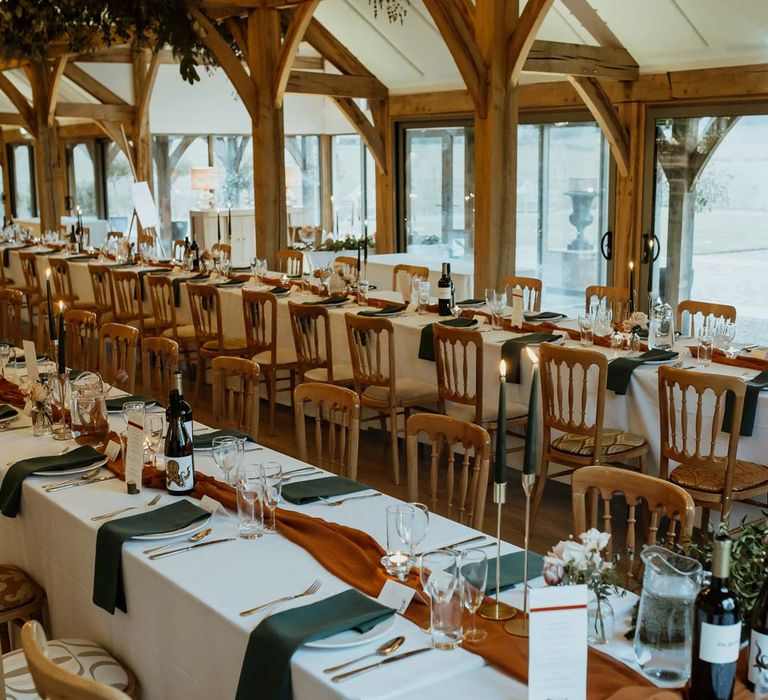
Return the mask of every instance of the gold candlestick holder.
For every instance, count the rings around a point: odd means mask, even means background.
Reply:
[[[530,523],[530,508],[532,491],[536,480],[536,474],[523,474],[522,475],[522,486],[525,496],[524,548],[523,604],[521,614],[514,619],[507,622],[504,626],[504,630],[509,634],[520,637],[528,637],[528,613],[529,545]]]
[[[59,405],[60,420],[61,425],[53,430],[54,439],[62,441],[74,439],[72,433],[67,423],[66,414],[66,399],[68,380],[68,373],[58,373]]]
[[[506,501],[506,483],[494,483],[493,499],[497,506],[496,554],[496,568],[495,595],[494,599],[487,600],[477,609],[477,614],[486,619],[495,620],[511,620],[518,612],[511,606],[504,603],[499,600],[500,588],[500,580],[501,564],[500,560],[501,530],[501,507]]]

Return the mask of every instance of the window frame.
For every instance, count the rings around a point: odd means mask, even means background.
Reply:
[[[31,217],[35,218],[39,216],[37,197],[37,187],[34,144],[24,141],[15,141],[6,143],[6,161],[8,169],[8,174],[10,191],[8,195],[10,199],[11,215],[13,219],[18,218],[16,165],[14,154],[16,148],[26,148],[28,152],[29,174],[31,186],[31,194],[30,203]]]

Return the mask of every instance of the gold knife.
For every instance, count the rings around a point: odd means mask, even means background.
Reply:
[[[439,547],[434,548],[436,549],[453,549],[457,547],[466,545],[486,539],[486,535],[478,535],[459,541],[446,545]],[[414,555],[417,556],[421,556],[426,552],[419,552]]]
[[[413,650],[394,656],[388,657],[376,663],[372,664],[347,672],[334,676],[330,679],[334,682],[340,682],[354,676],[400,660],[432,650],[434,647],[429,646]]]
[[[184,547],[154,554],[149,556],[149,560],[154,560],[159,559],[195,549],[198,548],[226,542],[230,542],[236,540],[237,538],[232,537],[202,542]]]

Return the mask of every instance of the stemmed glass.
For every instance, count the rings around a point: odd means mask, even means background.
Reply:
[[[283,481],[282,470],[282,466],[276,462],[268,462],[261,465],[260,476],[260,489],[262,496],[263,505],[267,507],[270,512],[270,521],[269,525],[265,525],[264,532],[267,534],[277,534],[276,521],[276,509],[281,497],[282,481]]]
[[[453,621],[445,608],[457,590],[459,580],[457,555],[452,551],[443,549],[425,553],[420,557],[420,580],[424,591],[430,601],[430,615],[432,646],[439,648],[452,648],[456,644],[449,636]]]
[[[231,436],[213,437],[211,450],[214,460],[219,468],[224,473],[225,481],[228,485],[231,485],[231,474],[238,469],[241,463],[244,451],[244,440]]]
[[[145,418],[145,439],[152,456],[152,463],[153,467],[157,468],[157,455],[164,438],[164,421],[162,415],[150,415]]]
[[[481,641],[487,637],[487,632],[476,627],[476,612],[482,602],[487,583],[488,566],[486,553],[478,549],[469,549],[462,553],[459,562],[459,569],[462,601],[464,606],[472,615],[470,627],[464,632],[463,637],[466,641],[475,642]]]
[[[427,533],[429,524],[429,509],[424,503],[411,503],[413,510],[413,521],[411,526],[410,541],[412,565],[416,566],[415,557],[415,551],[424,539]]]
[[[11,350],[10,344],[6,343],[2,343],[0,346],[0,371],[2,372],[2,376],[5,377],[6,373],[7,364],[10,358]]]

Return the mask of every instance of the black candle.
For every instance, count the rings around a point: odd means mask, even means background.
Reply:
[[[232,216],[231,211],[231,206],[228,206],[228,241],[231,245],[232,239],[231,217]]]
[[[361,248],[360,241],[358,241],[357,248],[357,267],[358,277],[361,269]]]
[[[218,243],[221,243],[221,229],[220,214],[217,210],[217,239]]]
[[[367,266],[368,254],[368,224],[367,219],[364,222],[364,262]]]
[[[650,299],[652,297],[653,287],[653,278],[654,248],[654,240],[653,235],[649,235],[648,240],[648,278],[647,291]]]
[[[498,484],[506,483],[506,372],[506,362],[501,360],[499,368],[500,375],[499,394],[499,401],[497,419],[497,426],[495,456],[494,471],[494,482]]]
[[[52,300],[51,285],[51,270],[49,266],[46,270],[46,283],[47,305],[48,316],[49,334],[51,342],[56,339],[56,334],[54,320],[54,312]]]
[[[66,370],[65,347],[65,336],[64,317],[65,309],[64,304],[61,300],[59,303],[59,324],[58,347],[58,371],[60,375],[65,374]]]
[[[539,372],[538,359],[532,357],[533,365],[529,398],[528,419],[524,452],[523,469],[524,474],[531,475],[536,473],[536,433],[537,425]],[[531,350],[527,351],[532,355]]]
[[[634,266],[634,262],[630,260],[629,265],[629,309],[630,313],[633,313],[635,309],[635,285]]]

